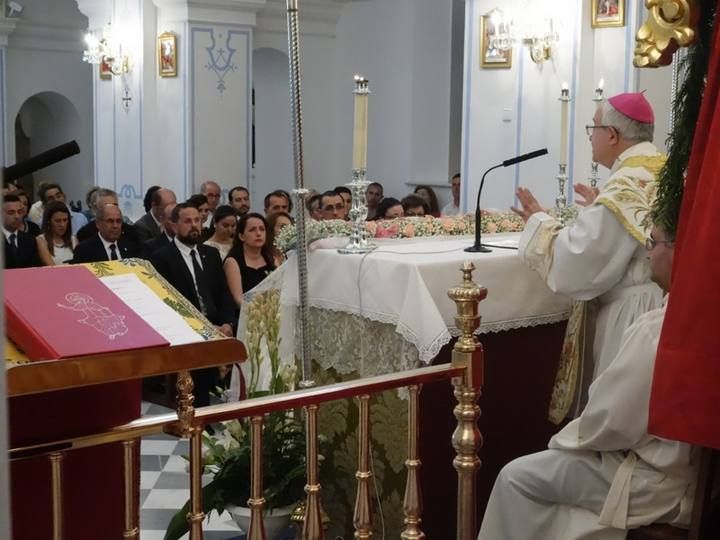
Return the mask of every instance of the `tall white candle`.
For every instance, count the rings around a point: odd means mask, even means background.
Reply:
[[[353,169],[366,169],[367,163],[367,126],[368,104],[368,80],[361,76],[355,75],[355,88],[354,93],[355,97],[354,110],[354,126],[353,149],[353,161],[352,165]]]
[[[559,162],[562,164],[567,164],[568,140],[568,113],[570,97],[569,96],[569,85],[565,82],[562,86],[560,99],[561,105],[560,146],[560,158]]]

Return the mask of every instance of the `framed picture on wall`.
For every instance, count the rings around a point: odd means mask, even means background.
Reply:
[[[158,72],[160,77],[177,77],[177,39],[174,33],[168,32],[161,34],[158,38]]]
[[[99,72],[99,76],[101,80],[112,80],[112,73],[110,65],[106,62],[104,57],[99,64],[98,67]]]
[[[491,37],[497,32],[495,25],[489,15],[482,15],[480,21],[480,46],[481,68],[511,68],[512,64],[512,50],[505,51],[498,49],[489,47]]]
[[[591,25],[593,28],[612,27],[621,27],[625,25],[625,0],[592,0],[591,15],[592,16]]]

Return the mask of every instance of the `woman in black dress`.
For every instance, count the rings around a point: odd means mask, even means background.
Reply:
[[[238,308],[240,307],[243,301],[243,293],[252,289],[275,269],[271,247],[267,243],[267,222],[263,216],[257,213],[247,213],[242,216],[238,223],[234,244],[224,262],[224,269],[229,288]]]

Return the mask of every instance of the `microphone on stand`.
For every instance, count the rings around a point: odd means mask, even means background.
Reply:
[[[475,244],[465,249],[466,252],[471,252],[486,253],[492,251],[487,247],[482,245],[481,238],[481,218],[480,199],[486,175],[491,171],[498,168],[510,166],[548,154],[547,148],[545,148],[528,153],[506,160],[501,163],[486,170],[482,177],[477,197],[475,216]]]

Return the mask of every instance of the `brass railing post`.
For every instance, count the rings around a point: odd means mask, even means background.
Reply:
[[[321,488],[318,475],[318,405],[313,404],[305,407],[306,421],[306,446],[307,480],[305,490],[307,494],[302,536],[302,540],[324,540],[324,535],[322,524],[322,511],[320,499],[320,492]]]
[[[457,540],[475,540],[477,536],[476,476],[481,464],[477,454],[483,442],[477,423],[481,412],[477,404],[483,381],[483,354],[482,347],[474,334],[481,323],[477,304],[487,296],[487,290],[472,282],[472,273],[476,267],[470,262],[465,262],[461,269],[463,273],[463,283],[447,292],[449,296],[457,305],[456,327],[461,331],[461,337],[457,340],[452,353],[452,365],[466,369],[463,378],[453,378],[454,394],[458,403],[454,410],[457,426],[452,437],[452,443],[456,453],[453,465],[458,474],[457,517]]]
[[[355,529],[354,538],[360,540],[367,540],[373,537],[372,524],[372,502],[371,491],[372,473],[370,469],[370,443],[369,439],[370,425],[369,395],[360,395],[359,400],[359,415],[358,460],[356,503],[354,511],[353,524]]]
[[[139,536],[138,507],[135,489],[135,456],[138,439],[128,439],[123,442],[124,466],[124,495],[125,513],[123,538],[130,540],[138,540]]]
[[[52,492],[52,528],[53,540],[62,540],[64,536],[64,528],[62,484],[62,463],[64,458],[64,454],[60,452],[54,452],[49,455],[49,459],[51,464]]]
[[[248,540],[266,540],[266,536],[263,518],[263,514],[265,502],[263,495],[263,461],[262,457],[263,447],[263,416],[253,416],[251,420],[251,497],[248,501],[248,505],[251,511],[250,525],[248,533]]]
[[[195,426],[190,429],[190,511],[187,515],[190,531],[190,540],[203,540],[202,522],[205,516],[202,507],[202,471],[203,467],[202,458],[202,436],[203,430],[202,426]]]
[[[418,402],[419,386],[415,385],[409,387],[408,442],[408,457],[405,463],[407,471],[407,476],[403,507],[405,516],[405,527],[401,535],[401,540],[423,540],[425,535],[420,528],[422,509],[422,492],[419,477],[419,471],[421,464],[418,454],[419,424],[419,407]]]
[[[179,436],[185,437],[189,436],[195,418],[194,397],[192,393],[194,388],[194,384],[190,371],[184,370],[178,373],[176,385],[177,393],[177,413],[180,431]]]

